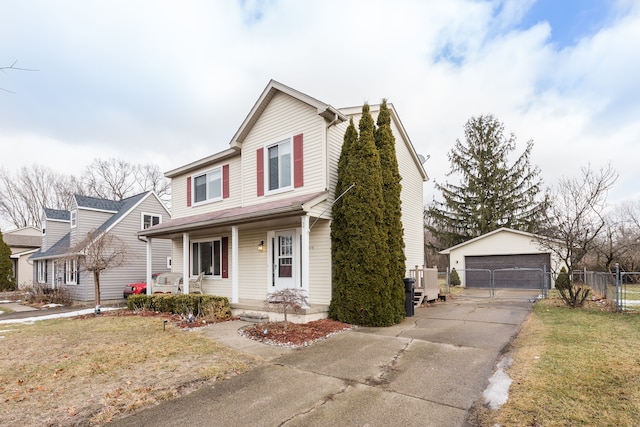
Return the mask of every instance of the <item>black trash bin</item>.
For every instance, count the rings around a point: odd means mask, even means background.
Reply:
[[[414,296],[415,282],[415,278],[404,278],[405,292],[405,311],[407,317],[412,317],[414,314]]]

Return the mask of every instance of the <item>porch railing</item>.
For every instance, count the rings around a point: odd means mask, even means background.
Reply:
[[[416,265],[413,269],[409,269],[407,276],[415,279],[415,300],[414,298],[415,305],[419,305],[426,301],[432,301],[437,299],[439,294],[438,279],[438,271],[437,267],[432,268]]]

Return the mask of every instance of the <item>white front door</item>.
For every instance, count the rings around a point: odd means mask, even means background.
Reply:
[[[297,256],[295,247],[296,235],[295,230],[286,230],[284,231],[277,231],[272,241],[272,290],[278,290],[296,287],[296,262]]]

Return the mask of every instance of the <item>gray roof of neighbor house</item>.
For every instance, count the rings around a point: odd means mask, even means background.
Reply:
[[[115,213],[108,220],[103,223],[95,230],[96,234],[100,232],[107,231],[122,218],[127,215],[136,204],[153,192],[147,191],[119,201],[109,200],[86,196],[78,195],[74,196],[77,204],[79,207]],[[71,247],[70,233],[68,233],[46,251],[37,250],[30,258],[35,260],[56,257],[60,256],[68,252]],[[65,219],[65,212],[68,221],[70,217],[70,212],[45,208],[45,213],[49,219]]]
[[[37,248],[41,246],[41,236],[32,236],[9,234],[3,234],[3,239],[5,243],[11,247],[18,248],[18,247],[27,248]]]
[[[70,233],[68,233],[45,252],[40,249],[28,258],[34,260],[61,256],[67,253],[70,247]]]
[[[98,228],[99,231],[105,231],[109,229],[111,225],[119,221],[119,219],[125,215],[141,200],[152,193],[148,191],[125,199],[119,202],[120,206],[117,213],[99,227]]]
[[[44,208],[44,212],[47,219],[57,220],[70,221],[70,212],[65,210],[61,210],[48,208]]]
[[[75,195],[74,197],[76,201],[77,206],[105,211],[118,212],[122,207],[123,201],[118,201],[98,198],[89,196]]]

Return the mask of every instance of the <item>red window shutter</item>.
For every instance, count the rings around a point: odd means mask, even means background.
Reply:
[[[229,165],[227,164],[222,166],[222,190],[223,198],[229,198]]]
[[[304,185],[303,152],[303,134],[298,134],[293,137],[293,148],[294,166],[293,164],[294,172],[294,188],[300,187]]]
[[[228,237],[223,237],[222,240],[222,278],[229,278],[228,271]]]
[[[257,151],[256,165],[257,165],[256,169],[257,173],[257,196],[264,196],[264,148],[259,148]]]
[[[192,190],[191,185],[191,177],[188,177],[187,180],[187,206],[190,207],[192,203],[192,193],[191,195]]]

